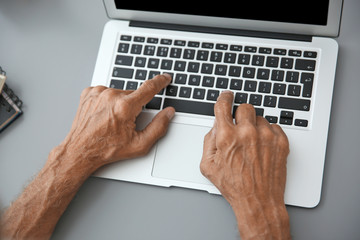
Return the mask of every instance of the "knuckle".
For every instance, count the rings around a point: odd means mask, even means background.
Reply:
[[[258,133],[256,128],[253,124],[249,123],[245,123],[240,127],[240,131],[239,136],[243,141],[248,141],[253,142],[257,140],[257,137]]]
[[[207,176],[210,168],[210,164],[208,162],[203,160],[203,161],[200,162],[200,169],[201,173],[205,176]]]
[[[102,92],[106,89],[108,88],[104,86],[95,86],[97,87],[93,87],[91,90],[91,93],[98,94]]]

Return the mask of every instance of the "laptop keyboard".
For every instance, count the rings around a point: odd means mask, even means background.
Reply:
[[[221,91],[230,90],[234,92],[234,113],[238,104],[249,103],[255,107],[257,115],[264,116],[269,122],[304,129],[308,128],[310,124],[310,112],[312,92],[314,83],[316,63],[318,53],[313,50],[260,46],[254,44],[228,43],[223,43],[207,41],[193,41],[142,36],[120,35],[116,54],[114,58],[114,64],[110,82],[110,87],[119,89],[136,90],[145,80],[150,79],[159,74],[166,73],[172,75],[172,83],[160,92],[146,105],[144,109],[159,110],[172,105],[178,112],[214,116],[214,105]]]

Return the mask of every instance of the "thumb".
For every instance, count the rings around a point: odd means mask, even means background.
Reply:
[[[146,128],[142,130],[140,134],[144,144],[150,148],[156,143],[156,141],[165,135],[167,131],[169,124],[171,120],[174,116],[175,112],[174,108],[170,107],[167,107],[158,113],[153,119],[146,127]]]

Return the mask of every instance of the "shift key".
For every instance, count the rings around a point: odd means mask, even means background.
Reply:
[[[292,98],[280,97],[279,100],[278,107],[284,109],[298,110],[305,111],[309,111],[310,109],[310,105],[311,101],[309,100]]]
[[[121,68],[115,67],[113,71],[113,77],[121,78],[125,78],[130,79],[133,77],[134,69],[125,68]]]

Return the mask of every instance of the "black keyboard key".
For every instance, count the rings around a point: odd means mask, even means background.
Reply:
[[[243,80],[239,79],[232,79],[231,78],[230,89],[235,90],[241,90],[242,86]]]
[[[265,57],[260,55],[254,55],[252,59],[252,65],[257,66],[262,66],[264,65]]]
[[[282,58],[281,60],[280,67],[286,69],[292,69],[293,65],[293,59],[291,58]]]
[[[173,61],[171,60],[163,59],[161,63],[161,69],[166,70],[170,70],[172,69]]]
[[[201,69],[201,73],[208,74],[212,74],[214,66],[213,64],[203,63]]]
[[[295,126],[306,127],[308,126],[308,121],[303,119],[295,119]]]
[[[216,88],[227,89],[228,85],[228,78],[223,78],[219,77],[218,79],[217,77]]]
[[[300,57],[302,55],[302,51],[300,50],[289,50],[289,56],[293,56]]]
[[[274,52],[272,52],[276,55],[286,55],[286,51],[287,53],[286,49],[274,49]]]
[[[125,41],[131,41],[132,37],[128,35],[122,35],[120,38],[120,40]]]
[[[164,106],[163,108],[170,106],[174,107],[177,112],[206,115],[210,116],[214,116],[214,103],[210,103],[194,101],[182,100],[166,98],[164,101]]]
[[[135,74],[135,79],[140,80],[146,80],[147,72],[148,71],[144,70],[138,69]]]
[[[259,87],[258,91],[261,93],[270,93],[271,91],[271,83],[267,82],[261,82],[259,83]]]
[[[260,108],[255,108],[255,112],[257,116],[263,116],[264,114],[264,109]],[[233,108],[233,119],[235,116],[235,114],[238,106],[235,105]]]
[[[149,56],[153,56],[155,53],[155,48],[156,50],[155,46],[145,46],[144,53],[142,54]]]
[[[317,56],[317,52],[311,51],[305,51],[304,53],[304,57],[311,58],[316,58]]]
[[[148,63],[147,67],[150,68],[157,69],[159,65],[159,61],[160,63],[159,59],[150,58],[148,62]]]
[[[160,75],[160,71],[150,71],[149,74],[148,79],[151,79],[158,75]]]
[[[215,52],[211,52],[210,61],[215,62],[221,62],[222,60],[223,53],[222,52],[218,52],[214,51]]]
[[[280,124],[288,125],[292,125],[293,121],[293,119],[294,113],[290,111],[281,111],[280,116]]]
[[[255,108],[255,112],[257,116],[263,116],[264,114],[264,109],[262,108]]]
[[[246,78],[253,78],[255,77],[255,73],[256,69],[255,68],[251,68],[245,67],[243,71],[243,77]]]
[[[278,67],[279,62],[279,58],[278,57],[274,57],[270,56],[268,58],[267,56],[266,65],[268,67]]]
[[[200,63],[196,62],[189,62],[188,65],[187,71],[190,72],[194,73],[198,73],[200,68]]]
[[[229,76],[236,77],[240,77],[241,71],[241,67],[235,66],[230,66],[229,71]]]
[[[161,39],[161,44],[166,45],[171,45],[172,44],[172,40],[170,39]]]
[[[216,75],[220,75],[225,76],[227,72],[227,67],[229,66],[225,65],[216,65],[215,68],[215,73]]]
[[[287,125],[292,125],[293,119],[284,118],[280,118],[280,124]]]
[[[142,57],[136,57],[135,62],[135,66],[138,67],[145,67],[146,62],[146,58]]]
[[[260,106],[262,102],[262,95],[256,94],[251,94],[249,99],[249,103],[255,106]]]
[[[186,41],[180,40],[175,40],[174,45],[179,46],[185,46],[186,45]]]
[[[176,74],[175,81],[176,84],[186,84],[187,76],[186,74]]]
[[[118,55],[116,57],[115,64],[118,65],[131,66],[133,61],[133,57],[132,56]]]
[[[128,81],[126,85],[126,90],[136,90],[138,86],[138,82],[130,81]]]
[[[181,87],[179,92],[179,96],[185,98],[190,98],[192,90],[191,88],[187,87]]]
[[[159,39],[157,38],[150,37],[147,39],[147,43],[157,44],[159,41]]]
[[[202,43],[202,48],[211,49],[215,48],[214,47],[214,44],[212,43],[211,43],[206,42]]]
[[[246,93],[236,93],[235,95],[234,102],[237,103],[241,104],[243,103],[247,103],[248,94]]]
[[[215,90],[208,90],[207,97],[206,99],[212,101],[217,101],[217,99],[219,95],[219,91]]]
[[[300,99],[294,98],[280,97],[279,100],[278,107],[284,109],[298,110],[305,111],[309,111],[310,109],[310,100]]]
[[[182,49],[180,48],[172,48],[170,51],[170,57],[173,58],[180,58],[182,53]]]
[[[129,46],[131,46],[127,43],[120,43],[118,48],[118,52],[124,53],[128,53],[129,49]]]
[[[174,70],[179,71],[185,71],[186,66],[186,62],[184,61],[176,61],[174,66]]]
[[[197,55],[196,59],[200,61],[207,61],[209,56],[209,51],[201,50],[199,50],[197,54]]]
[[[317,61],[313,60],[297,59],[295,65],[295,69],[299,70],[314,71],[315,71],[316,62]]]
[[[278,117],[274,116],[265,116],[265,119],[270,123],[277,123],[278,119]]]
[[[250,61],[250,55],[246,54],[239,54],[238,63],[239,64],[245,65],[249,65]]]
[[[228,45],[226,44],[216,44],[216,47],[215,48],[219,50],[227,50],[228,49]]]
[[[260,79],[264,80],[268,80],[270,75],[270,70],[268,69],[263,69],[259,68],[257,74],[257,78]]]
[[[189,41],[188,43],[188,47],[192,47],[197,48],[200,46],[200,42],[194,41]]]
[[[264,97],[264,101],[263,105],[267,107],[276,107],[277,99],[277,97],[273,96],[266,96]]]
[[[115,67],[113,71],[113,75],[112,75],[113,77],[124,78],[131,79],[133,77],[134,69],[122,68]]]
[[[299,85],[294,85],[290,84],[289,86],[288,84],[288,90],[287,94],[290,96],[300,96],[301,88],[301,86]]]
[[[242,46],[240,45],[231,45],[230,48],[231,51],[239,51],[237,52],[242,51]]]
[[[284,84],[275,83],[273,86],[273,94],[284,95],[286,91],[286,85]]]
[[[193,60],[195,56],[195,50],[191,49],[185,49],[183,55],[183,57],[184,59]]]
[[[245,46],[244,52],[245,51],[246,52],[250,52],[255,53],[257,51],[257,47],[251,46]]]
[[[246,91],[255,92],[257,87],[257,83],[258,82],[254,81],[247,80],[246,82],[245,80],[244,89]]]
[[[284,79],[284,71],[280,70],[273,70],[272,73],[271,80],[278,81],[283,81]]]
[[[260,48],[259,49],[259,53],[267,54],[271,54],[272,53],[272,49],[270,48],[266,48],[262,47]]]
[[[193,92],[193,98],[196,99],[204,99],[205,95],[205,89],[203,89],[195,88]]]
[[[200,85],[200,81],[201,77],[200,75],[190,75],[189,77],[189,81],[188,83],[189,85],[198,86]]]
[[[214,85],[215,78],[210,76],[205,76],[203,77],[202,86],[209,87],[213,87]]]
[[[313,84],[314,78],[314,74],[310,73],[305,73],[305,72],[301,74],[301,79],[300,81],[303,85],[303,92],[302,96],[305,97],[311,97],[312,95]]]
[[[162,57],[167,57],[169,49],[168,47],[158,47],[157,52],[157,56]]]
[[[154,97],[145,107],[148,109],[153,109],[160,110],[161,106],[162,98],[156,97]]]
[[[178,87],[173,85],[169,85],[168,87],[167,85],[166,91],[166,95],[169,96],[175,96],[177,95]]]
[[[110,84],[110,88],[118,89],[122,89],[120,90],[124,89],[124,87],[125,81],[123,80],[111,80]]]
[[[280,116],[282,118],[288,118],[293,119],[294,113],[291,111],[281,111]]]
[[[135,36],[134,39],[135,42],[145,42],[145,37]]]
[[[236,59],[236,54],[234,53],[225,53],[224,60],[225,63],[235,63]]]
[[[143,46],[138,44],[133,44],[131,48],[131,51],[129,51],[133,54],[141,54]]]
[[[297,83],[299,79],[299,72],[289,71],[288,71],[286,75],[286,82],[288,82]]]

